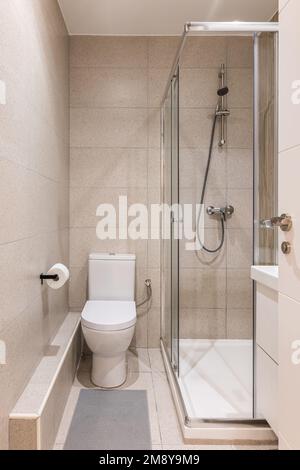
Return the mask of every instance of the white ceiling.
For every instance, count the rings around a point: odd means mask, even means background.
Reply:
[[[182,34],[184,22],[193,21],[268,21],[277,10],[279,0],[58,0],[65,19],[66,24],[70,34],[75,35],[173,35]]]

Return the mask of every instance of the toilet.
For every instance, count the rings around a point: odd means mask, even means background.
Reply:
[[[88,268],[88,298],[81,315],[81,322],[83,334],[87,344],[92,352],[92,366],[91,379],[94,384],[102,388],[116,388],[125,382],[127,373],[126,364],[126,353],[133,338],[136,322],[136,307],[134,299],[135,281],[135,269],[136,259],[135,255],[93,253],[89,255]]]

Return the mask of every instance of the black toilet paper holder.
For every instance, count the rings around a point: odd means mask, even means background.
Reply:
[[[59,275],[57,274],[49,275],[45,274],[41,274],[40,276],[41,284],[42,285],[44,284],[44,280],[52,280],[56,282],[59,281]]]

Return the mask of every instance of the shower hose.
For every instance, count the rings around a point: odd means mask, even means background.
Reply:
[[[220,213],[221,217],[221,239],[220,243],[216,249],[208,249],[201,240],[200,233],[200,221],[204,204],[205,197],[207,184],[211,162],[212,156],[214,139],[217,120],[217,114],[215,114],[212,129],[210,142],[209,151],[204,180],[201,197],[200,206],[200,210],[197,217],[196,228],[196,235],[199,242],[203,250],[208,253],[213,254],[218,252],[222,249],[225,239],[225,214],[222,212]]]

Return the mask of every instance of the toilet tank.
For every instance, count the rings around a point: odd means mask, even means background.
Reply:
[[[89,296],[89,300],[115,300],[134,301],[135,297],[135,272],[136,256],[129,254],[110,254],[94,253],[89,256],[88,288]]]

